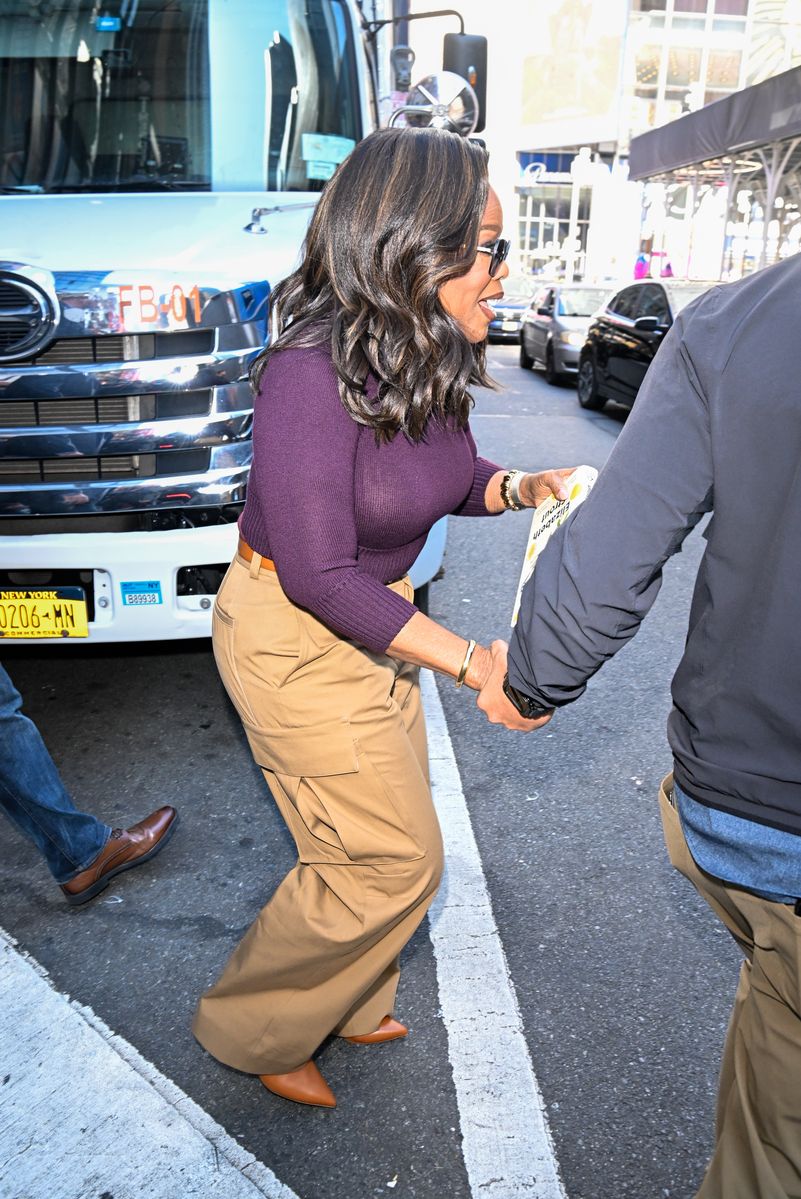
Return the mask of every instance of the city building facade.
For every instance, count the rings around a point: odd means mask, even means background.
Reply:
[[[486,134],[494,180],[504,203],[519,271],[526,274],[614,281],[644,272],[701,278],[736,277],[760,264],[763,240],[768,240],[767,260],[798,247],[780,232],[762,236],[777,214],[765,211],[766,203],[792,206],[779,215],[790,233],[793,195],[771,197],[762,183],[758,156],[755,177],[744,181],[681,175],[631,183],[627,163],[631,139],[801,64],[801,0],[577,0],[498,0],[490,7],[481,0],[465,0],[459,7],[471,32],[484,33],[490,41]],[[435,72],[439,64],[425,55],[425,38],[415,37],[424,46],[419,68]],[[445,18],[417,25],[433,27],[427,34],[434,44]],[[727,259],[720,252],[726,236],[731,250]],[[427,11],[430,5],[412,2],[411,10]]]

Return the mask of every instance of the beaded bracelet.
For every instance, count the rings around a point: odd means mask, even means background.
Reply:
[[[520,493],[520,486],[525,473],[517,470],[510,470],[503,475],[500,484],[500,496],[505,509],[519,511],[526,506],[522,501]]]

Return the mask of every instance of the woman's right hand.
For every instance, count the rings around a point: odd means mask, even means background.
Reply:
[[[552,712],[534,720],[525,719],[518,711],[503,692],[503,681],[507,671],[508,644],[501,640],[495,640],[490,647],[490,656],[489,671],[479,691],[476,704],[485,714],[491,723],[500,724],[511,730],[529,732],[536,730],[551,721]]]
[[[533,721],[523,718],[503,692],[502,685],[506,673],[507,643],[498,639],[488,649],[479,644],[475,645],[464,679],[465,686],[479,693],[477,704],[491,723],[500,724],[512,730],[530,732],[548,722],[550,715]],[[392,658],[441,671],[456,680],[463,662],[467,646],[464,640],[417,610],[395,637],[386,652]]]

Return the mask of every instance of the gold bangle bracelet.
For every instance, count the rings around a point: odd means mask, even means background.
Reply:
[[[476,648],[477,642],[470,638],[468,645],[463,661],[455,682],[456,687],[460,688],[464,683],[471,659]]]

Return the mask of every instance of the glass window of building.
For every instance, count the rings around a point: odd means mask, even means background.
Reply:
[[[637,94],[648,94],[652,89],[655,93],[658,84],[661,56],[661,47],[652,45],[642,47],[637,53],[636,69]]]
[[[668,53],[666,82],[668,87],[688,87],[692,84],[699,82],[701,78],[702,52],[701,48],[673,46]]]
[[[742,57],[741,51],[724,51],[710,50],[707,67],[706,84],[708,88],[731,90],[738,87]]]
[[[564,262],[566,245],[570,229],[570,206],[572,187],[571,179],[567,180],[542,183],[532,187],[522,186],[519,190],[519,243],[523,271],[540,271],[550,263]],[[584,253],[587,245],[587,231],[589,222],[591,193],[589,188],[580,188],[576,234],[580,247],[577,257],[577,268],[581,274]]]
[[[712,22],[711,28],[713,33],[725,34],[731,37],[733,35],[744,35],[746,28],[746,22],[745,18],[729,16],[716,16]]]
[[[749,0],[667,0],[656,9],[644,0],[633,0],[633,8],[628,68],[630,107],[629,127],[632,136],[663,124],[720,99],[753,82],[751,64],[758,57],[763,66],[761,78],[789,67],[786,38],[781,42],[782,31],[786,31],[786,13],[782,3],[780,16],[771,24],[772,46],[782,45],[781,53],[755,52],[755,39],[760,32],[759,22],[751,28],[748,24]],[[801,28],[799,24],[799,58],[801,62]],[[764,69],[769,57],[772,69]]]
[[[700,18],[703,23],[707,15],[734,18],[746,18],[749,10],[749,0],[633,0],[632,11],[647,14],[665,14],[674,18],[673,24],[680,27],[685,18]],[[782,0],[778,0],[774,7],[783,8]]]

